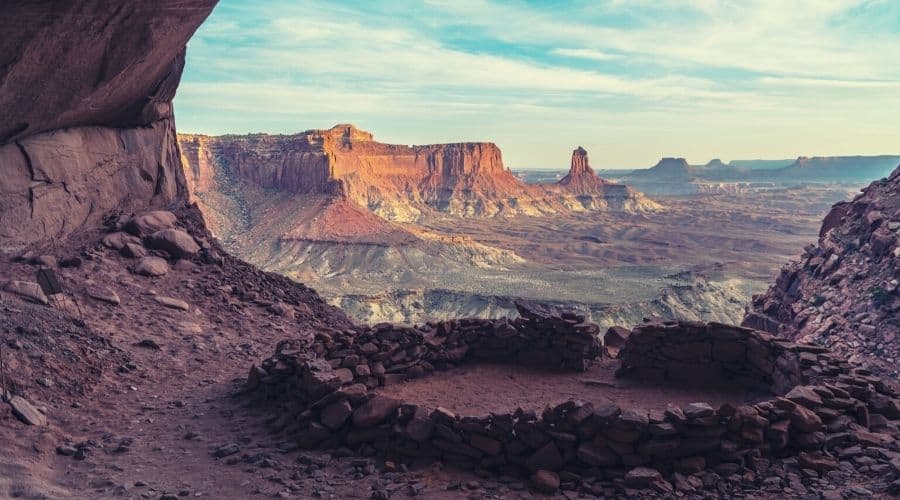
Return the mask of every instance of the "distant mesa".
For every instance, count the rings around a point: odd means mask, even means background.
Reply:
[[[721,161],[722,160],[717,158],[709,161],[703,168],[706,170],[726,170],[730,168],[730,166]]]
[[[539,215],[571,210],[649,211],[661,208],[633,190],[607,183],[598,177],[589,165],[586,151],[582,147],[574,151],[569,175],[556,184],[525,184],[504,166],[500,149],[489,141],[409,146],[376,142],[373,135],[350,124],[340,124],[328,129],[315,129],[292,135],[251,134],[217,136],[179,135],[188,183],[195,196],[222,188],[214,182],[217,177],[286,193],[343,197],[385,219],[400,222],[416,221],[424,211],[431,210],[464,217],[487,217],[518,214]]]
[[[733,160],[727,164],[716,158],[703,165],[691,165],[683,158],[663,158],[651,168],[636,170],[625,176],[624,180],[637,189],[652,195],[678,195],[704,193],[738,193],[751,190],[812,183],[836,183],[861,184],[887,176],[900,160],[900,156],[882,155],[878,156],[812,157],[801,156],[794,160]]]
[[[653,167],[647,171],[655,175],[669,177],[689,177],[693,173],[693,169],[687,162],[685,158],[676,158],[666,157],[668,158],[663,158]]]

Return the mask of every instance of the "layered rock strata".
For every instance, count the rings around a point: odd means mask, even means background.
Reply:
[[[408,222],[418,219],[424,209],[468,217],[520,214],[538,215],[573,209],[603,209],[633,211],[655,210],[660,207],[623,186],[610,186],[607,194],[604,183],[588,166],[585,151],[583,167],[573,161],[572,182],[554,185],[528,185],[520,181],[504,166],[499,148],[494,143],[460,143],[413,146],[385,144],[375,141],[371,134],[348,124],[340,124],[326,130],[311,130],[291,136],[259,135],[213,137],[198,135],[180,136],[189,183],[196,194],[214,191],[217,185],[211,181],[219,171],[229,179],[294,194],[312,194],[344,197],[389,220]],[[595,200],[581,202],[574,197],[590,194]]]

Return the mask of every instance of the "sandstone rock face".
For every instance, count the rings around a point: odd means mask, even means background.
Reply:
[[[32,242],[62,238],[78,227],[96,225],[105,213],[116,208],[124,211],[168,206],[188,198],[176,142],[171,103],[182,71],[186,41],[214,7],[216,0],[201,0],[144,2],[137,0],[118,2],[115,8],[95,0],[80,0],[61,4],[50,2],[21,2],[3,6],[0,23],[0,116],[5,117],[0,127],[0,249],[20,248]]]
[[[9,3],[3,6],[0,22],[0,115],[6,117],[0,127],[0,145],[47,131],[89,125],[99,125],[119,128],[141,126],[172,117],[171,105],[184,63],[185,44],[213,8],[217,0],[162,0],[151,2],[128,0],[116,2],[115,9],[105,2],[94,0],[77,0],[63,3],[41,1]]]
[[[78,227],[98,225],[104,214],[114,209],[125,211],[167,206],[186,198],[187,194],[179,158],[172,120],[164,119],[141,128],[117,129],[102,127],[81,127],[37,134],[0,147],[0,222],[0,247],[15,248],[34,242],[62,238]]]
[[[897,375],[896,363],[900,358],[896,340],[900,334],[900,249],[900,167],[888,179],[874,182],[852,201],[835,205],[823,224],[818,245],[808,247],[799,261],[784,266],[775,284],[765,294],[755,297],[744,320],[744,325],[778,334],[800,342],[820,344],[849,356],[851,360],[870,364],[878,371]]]
[[[417,219],[422,210],[428,209],[469,217],[478,217],[508,214],[547,214],[569,209],[568,205],[584,206],[573,198],[580,194],[604,194],[596,187],[604,183],[588,167],[585,153],[582,169],[576,173],[579,184],[587,183],[595,187],[588,190],[524,184],[504,166],[499,148],[494,143],[463,143],[414,146],[384,144],[376,141],[371,134],[348,124],[340,124],[326,130],[310,130],[296,135],[282,136],[260,134],[244,136],[220,136],[180,135],[186,173],[194,195],[201,195],[218,190],[216,174],[293,194],[312,194],[343,197],[389,220],[410,222]],[[591,209],[619,209],[620,205],[600,203]],[[620,209],[629,210],[642,207],[638,202]],[[561,195],[570,196],[568,202],[560,200]]]

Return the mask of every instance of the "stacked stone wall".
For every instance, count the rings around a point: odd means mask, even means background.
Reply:
[[[317,336],[311,350],[287,341],[279,345],[276,355],[251,371],[248,387],[256,397],[269,400],[282,411],[274,429],[292,434],[303,448],[348,448],[364,456],[377,454],[398,459],[427,458],[506,475],[553,474],[572,485],[584,478],[621,479],[630,487],[647,487],[663,474],[691,474],[708,469],[730,476],[774,457],[795,456],[801,468],[821,473],[838,467],[837,456],[854,447],[898,450],[887,430],[900,415],[896,394],[883,381],[819,348],[786,343],[761,332],[725,325],[684,322],[646,323],[634,329],[622,351],[620,376],[675,381],[699,380],[695,377],[728,376],[743,383],[772,384],[773,397],[759,403],[713,406],[702,402],[647,410],[570,400],[538,413],[519,409],[486,416],[458,415],[444,408],[429,408],[379,395],[374,389],[397,378],[417,377],[463,362],[481,359],[528,363],[533,352],[526,342],[541,339],[545,359],[557,366],[581,370],[599,351],[597,344],[583,342],[595,331],[574,315],[524,314],[518,322],[467,320],[410,328],[380,325],[352,335]],[[687,370],[687,364],[706,366],[701,368]],[[576,351],[584,356],[574,364]]]

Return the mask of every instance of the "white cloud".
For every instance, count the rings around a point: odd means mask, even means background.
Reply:
[[[622,58],[624,56],[617,54],[613,54],[594,49],[574,48],[558,48],[551,51],[553,54],[566,57],[603,61],[618,59]]]
[[[511,164],[545,164],[572,149],[570,142],[591,145],[598,165],[637,166],[664,155],[739,157],[753,152],[756,156],[795,156],[797,152],[826,154],[858,144],[861,152],[879,152],[876,144],[892,145],[899,128],[890,118],[900,113],[899,34],[852,15],[873,8],[875,2],[843,0],[749,0],[740,2],[708,0],[621,0],[575,3],[562,12],[488,0],[430,0],[423,6],[384,2],[366,11],[348,5],[297,0],[266,6],[224,2],[189,45],[189,64],[176,102],[181,129],[214,132],[263,130],[290,132],[351,120],[374,130],[378,137],[399,142],[438,142],[452,140],[497,140]]]

